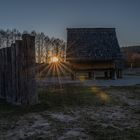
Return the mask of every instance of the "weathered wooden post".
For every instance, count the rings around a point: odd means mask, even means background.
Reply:
[[[91,79],[92,79],[92,72],[88,72],[88,78]]]
[[[2,89],[1,91],[2,85],[2,60],[1,62],[2,56],[2,49],[0,49],[0,98],[2,98]]]
[[[95,81],[95,72],[93,70],[92,75],[92,77]]]
[[[2,73],[3,63],[2,64],[3,60],[3,49],[0,49],[0,98],[4,98],[3,95],[2,85],[3,83],[3,77]]]
[[[2,65],[1,69],[2,83],[1,82],[2,89],[1,87],[2,94],[2,98],[5,99],[6,99],[6,90],[5,86],[6,80],[5,82],[6,77],[5,79],[6,76],[5,69],[6,58],[5,60],[5,53],[6,49],[4,48],[0,51],[2,51],[2,60],[1,58]]]
[[[105,75],[105,79],[109,78],[108,77],[108,71],[105,71],[104,74]]]
[[[12,91],[11,89],[12,97],[11,102],[14,103],[16,102],[17,104],[17,86],[16,79],[17,81],[16,72],[16,51],[15,44],[12,44],[11,47],[11,57],[12,69],[11,67],[12,75]]]
[[[24,53],[23,48],[24,48],[23,44],[23,40],[16,40],[15,45],[15,58],[13,58],[15,62],[15,82],[16,86],[15,93],[15,101],[13,101],[17,104],[26,104],[24,100],[24,94],[26,94],[27,93],[25,85],[26,83],[22,77],[25,77],[24,72],[23,74],[24,69],[25,65],[24,67],[24,62],[25,60],[23,56],[24,56]]]
[[[11,57],[12,59],[11,54],[11,47],[7,47],[6,49],[5,47],[5,73],[4,71],[5,75],[5,84],[6,96],[6,100],[9,102],[13,101],[12,100],[12,94],[14,94],[10,91],[12,91],[12,64]]]
[[[23,53],[25,54],[21,54],[23,59],[22,65],[23,63],[22,67],[24,71],[22,72],[21,73],[23,80],[24,82],[25,80],[25,87],[24,92],[25,104],[33,104],[37,103],[38,99],[38,98],[36,90],[35,73],[35,37],[28,35],[29,34],[25,34],[22,36],[23,42]],[[27,91],[25,94],[25,90]]]

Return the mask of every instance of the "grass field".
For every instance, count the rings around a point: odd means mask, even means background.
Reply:
[[[27,140],[33,139],[38,140],[64,140],[62,139],[71,140],[79,140],[83,139],[92,140],[139,140],[140,138],[140,86],[118,87],[104,87],[90,86],[88,87],[74,84],[67,84],[59,86],[38,87],[39,97],[39,104],[33,106],[29,106],[19,107],[10,105],[3,102],[0,103],[0,140],[14,140],[18,139]]]

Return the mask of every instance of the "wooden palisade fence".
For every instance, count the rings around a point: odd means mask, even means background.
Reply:
[[[35,73],[35,37],[31,36],[27,34],[25,34],[22,36],[22,40],[16,40],[14,44],[11,45],[11,47],[3,48],[0,49],[0,98],[4,99],[8,102],[9,102],[13,104],[25,104],[25,105],[29,104],[33,104],[37,103],[38,99],[37,92],[36,93]]]

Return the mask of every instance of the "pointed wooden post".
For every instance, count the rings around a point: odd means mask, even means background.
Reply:
[[[26,92],[27,94],[24,93],[26,97],[24,98],[27,99],[27,104],[33,104],[37,103],[38,99],[37,93],[36,90],[35,73],[35,37],[31,36],[27,34],[25,34],[22,36],[23,42],[23,49],[24,57],[23,55],[24,61],[23,65],[24,67],[24,72],[23,72],[25,77],[23,77],[26,81],[25,87],[26,87],[27,92]]]

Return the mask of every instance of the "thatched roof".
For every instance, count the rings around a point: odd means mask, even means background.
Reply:
[[[123,58],[122,57],[120,49],[116,35],[115,28],[68,28],[67,31],[67,60],[74,60],[85,61],[89,60],[94,61],[115,60]]]

